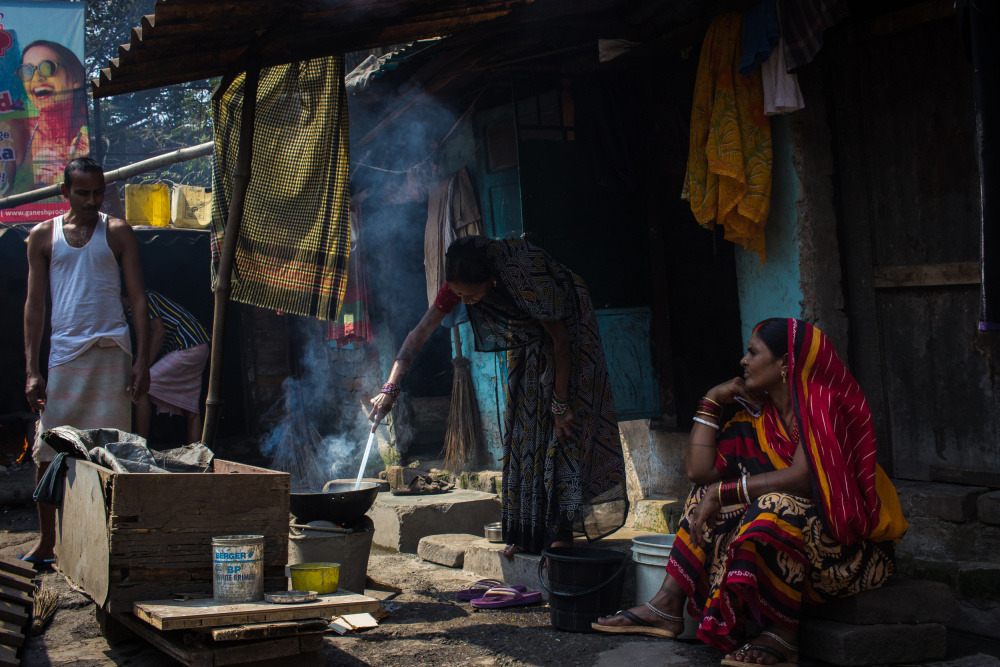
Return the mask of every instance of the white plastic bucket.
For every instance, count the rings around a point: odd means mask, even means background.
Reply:
[[[263,601],[263,557],[264,535],[232,535],[212,538],[214,572],[213,587],[213,598],[216,602],[228,604]]]
[[[632,554],[635,567],[635,588],[636,602],[640,604],[653,598],[662,585],[666,574],[666,568],[673,545],[675,534],[652,534],[633,538]]]

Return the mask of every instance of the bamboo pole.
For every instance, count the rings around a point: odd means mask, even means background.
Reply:
[[[222,393],[225,344],[226,319],[231,289],[231,280],[246,194],[251,177],[252,156],[255,116],[260,69],[260,59],[255,56],[248,62],[245,80],[237,161],[233,182],[233,189],[216,280],[210,373],[202,440],[210,449],[214,447],[223,401]]]
[[[180,149],[110,171],[104,173],[106,184],[127,179],[140,174],[173,164],[212,154],[214,145],[213,141]],[[61,195],[61,183],[0,199],[0,210],[6,209],[42,200],[47,198]]]

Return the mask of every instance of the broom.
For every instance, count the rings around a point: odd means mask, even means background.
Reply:
[[[59,594],[50,588],[40,588],[36,587],[34,592],[31,630],[31,634],[36,636],[41,634],[46,626],[52,618],[58,607]]]
[[[469,366],[470,360],[462,355],[461,338],[458,327],[452,329],[456,355],[452,362],[454,369],[453,388],[446,432],[444,442],[444,458],[446,468],[454,472],[465,470],[472,464],[477,463],[484,448],[480,416],[477,405]]]

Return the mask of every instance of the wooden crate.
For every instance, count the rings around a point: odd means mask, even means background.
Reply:
[[[264,534],[264,590],[285,590],[290,481],[288,474],[216,459],[210,472],[155,474],[115,473],[82,460],[69,459],[62,507],[57,513],[57,568],[106,611],[131,614],[135,601],[170,598],[183,594],[213,593],[212,537],[240,534]]]

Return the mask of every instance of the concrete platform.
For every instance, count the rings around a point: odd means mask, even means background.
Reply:
[[[821,619],[803,618],[800,624],[799,644],[802,655],[822,660],[836,665],[849,666],[859,666],[920,662],[945,658],[947,651],[947,630],[944,625],[932,623],[916,624],[896,624],[856,625]]]
[[[820,618],[855,625],[949,623],[955,608],[955,599],[948,585],[941,583],[893,577],[883,587],[815,606],[806,607],[803,611],[803,617]]]
[[[495,494],[469,490],[453,490],[445,493],[413,496],[394,496],[390,493],[379,493],[376,502],[367,514],[373,520],[375,530],[374,543],[385,548],[407,553],[416,553],[420,539],[428,535],[459,533],[482,535],[484,524],[500,520],[500,500]]]

